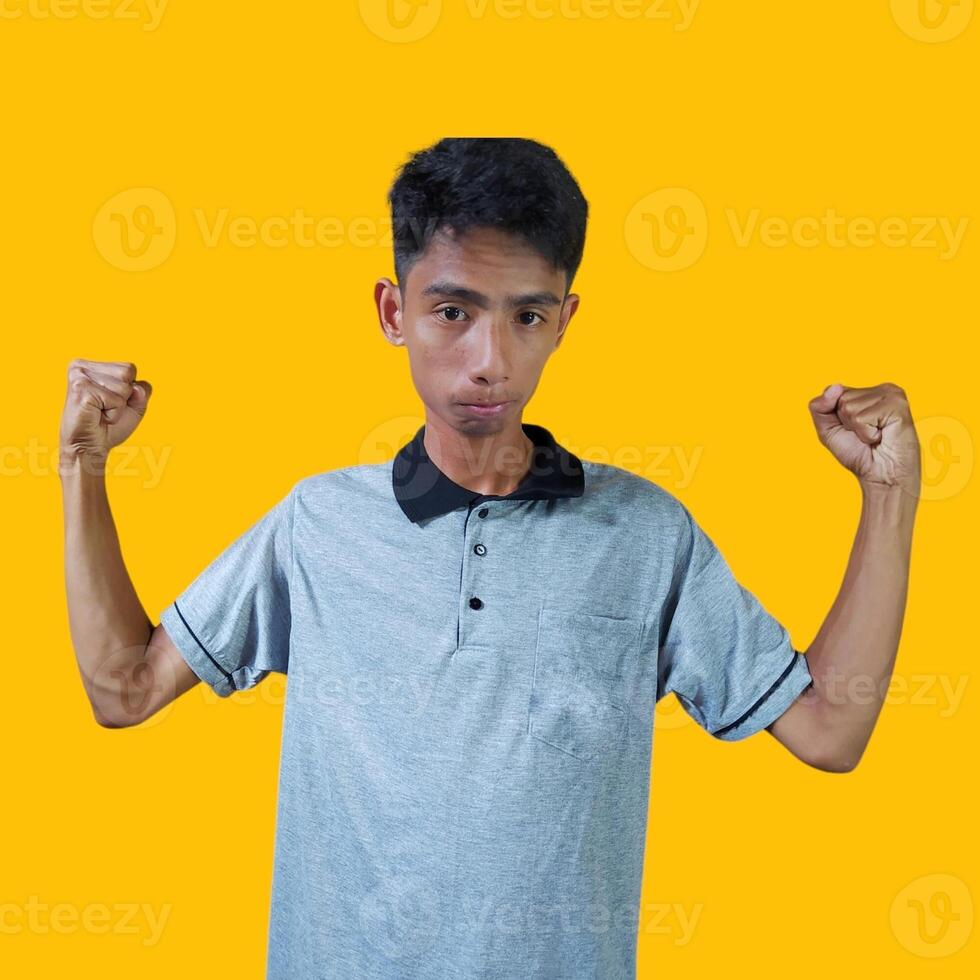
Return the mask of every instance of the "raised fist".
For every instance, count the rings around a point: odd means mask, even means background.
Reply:
[[[135,429],[144,415],[153,388],[147,380],[136,380],[136,366],[128,362],[105,362],[76,359],[69,364],[67,394],[60,427],[59,445],[61,460],[82,456],[104,462],[111,449],[125,441]]]

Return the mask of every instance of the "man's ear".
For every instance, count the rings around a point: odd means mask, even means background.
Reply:
[[[572,317],[578,309],[580,298],[578,294],[570,293],[565,299],[562,305],[560,314],[558,331],[555,343],[555,350],[560,345],[565,335],[566,328]]]
[[[400,288],[385,276],[376,282],[374,290],[374,297],[381,329],[389,343],[398,346],[403,346],[405,341],[402,330],[402,300]]]

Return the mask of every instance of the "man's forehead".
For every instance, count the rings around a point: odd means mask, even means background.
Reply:
[[[562,270],[553,269],[542,255],[517,236],[494,229],[472,229],[458,238],[448,237],[442,232],[437,232],[422,255],[411,266],[407,277],[412,279],[412,291],[423,297],[442,295],[478,302],[485,301],[507,305],[560,305],[562,301],[557,293],[564,286]],[[497,268],[488,269],[492,276],[481,275],[481,266],[494,264],[487,260],[493,252],[519,258],[520,274],[501,278]]]

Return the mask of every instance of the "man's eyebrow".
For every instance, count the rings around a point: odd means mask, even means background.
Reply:
[[[492,306],[490,298],[480,292],[450,281],[443,280],[434,282],[425,287],[422,291],[423,296],[436,295],[445,296],[468,301],[484,310]],[[547,306],[560,306],[562,301],[553,292],[547,290],[523,294],[504,296],[504,306],[512,307],[532,305]]]

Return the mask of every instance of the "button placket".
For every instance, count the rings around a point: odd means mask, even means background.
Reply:
[[[485,541],[487,526],[483,521],[489,514],[489,509],[486,505],[477,507],[471,503],[468,509],[464,527],[459,600],[459,624],[457,648],[465,647],[470,640],[470,632],[480,622],[474,618],[476,614],[486,608],[486,596],[482,594],[484,584],[479,574],[481,566],[475,563],[478,559],[482,560],[490,551]]]

